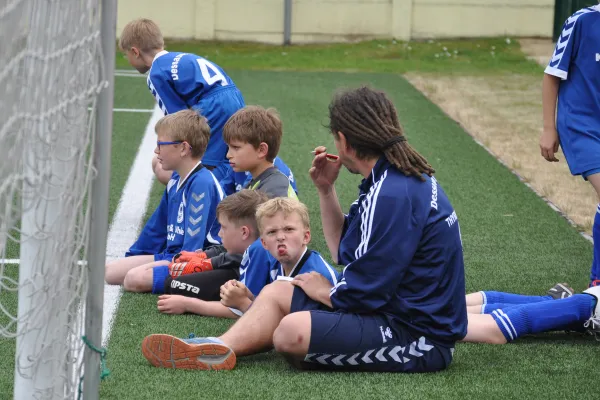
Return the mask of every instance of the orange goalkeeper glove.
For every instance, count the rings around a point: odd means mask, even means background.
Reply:
[[[185,251],[181,251],[174,256],[172,260],[173,263],[179,263],[188,262],[194,260],[199,260],[206,259],[206,253],[202,251],[195,252]]]
[[[202,258],[204,259],[196,259],[191,261],[185,262],[170,263],[169,266],[170,274],[172,278],[176,278],[180,276],[195,273],[209,271],[213,269],[212,266],[211,259]]]

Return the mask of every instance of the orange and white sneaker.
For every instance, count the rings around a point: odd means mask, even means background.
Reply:
[[[185,262],[170,263],[169,268],[170,274],[172,278],[176,278],[180,276],[195,273],[209,271],[213,269],[211,259],[207,259],[195,259],[191,261]]]
[[[236,363],[236,356],[233,351],[218,338],[211,337],[197,338],[192,335],[187,339],[182,339],[166,334],[154,334],[145,337],[142,343],[142,352],[145,358],[155,367],[166,368],[206,370],[230,370],[234,368]]]

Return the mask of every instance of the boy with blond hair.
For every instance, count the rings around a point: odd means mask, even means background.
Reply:
[[[259,106],[247,106],[237,112],[228,120],[223,129],[223,138],[229,147],[227,157],[234,172],[250,172],[251,180],[246,184],[246,188],[263,191],[271,197],[283,197],[298,198],[288,178],[275,167],[273,162],[279,151],[283,134],[282,123],[276,110],[272,108],[266,109]]]
[[[199,296],[186,291],[185,296],[192,296],[187,299],[177,299],[178,305],[172,300],[168,306],[159,300],[158,307],[160,311],[177,314],[187,312],[210,316],[236,318],[248,310],[254,299],[265,285],[277,280],[291,280],[299,274],[315,272],[321,274],[334,286],[337,282],[338,274],[318,253],[307,248],[310,238],[310,224],[308,211],[305,205],[296,200],[287,198],[274,198],[258,206],[256,213],[256,220],[260,234],[260,239],[250,245],[244,254],[238,277],[228,281],[220,287],[220,301],[202,301]],[[187,275],[191,278],[200,279],[206,272]]]
[[[168,265],[176,254],[183,250],[203,248],[220,243],[217,235],[220,228],[216,216],[216,206],[224,197],[222,189],[214,176],[200,161],[206,148],[210,134],[210,129],[205,118],[192,110],[184,110],[164,117],[156,123],[157,143],[155,151],[160,163],[175,171],[164,193],[159,205],[124,258],[116,260],[107,264],[105,278],[108,284],[124,285],[125,290],[138,292],[150,289],[142,283],[149,277],[151,281],[159,281],[165,278],[154,274],[155,266]]]
[[[121,49],[125,54],[131,66],[141,73],[148,73],[147,84],[158,105],[165,115],[188,109],[199,110],[207,119],[212,132],[202,162],[220,180],[227,175],[229,168],[226,158],[227,147],[222,138],[222,128],[231,115],[244,106],[244,101],[241,93],[232,81],[219,66],[204,58],[194,54],[166,51],[162,34],[157,24],[150,19],[138,19],[128,23],[121,32],[119,44]],[[155,159],[153,165],[155,173],[159,179],[164,175],[171,176],[169,170]]]
[[[250,252],[254,253],[255,248],[262,250],[259,239],[259,233],[255,216],[257,207],[269,199],[263,192],[245,189],[225,198],[217,207],[217,216],[221,227],[219,234],[222,241],[222,246],[217,246],[200,253],[184,253],[168,266],[169,272],[164,283],[164,295],[159,296],[157,304],[159,311],[170,314],[179,314],[187,312],[196,314],[227,317],[233,316],[229,310],[220,305],[220,287],[229,280],[239,278],[239,268],[243,259],[242,255]]]

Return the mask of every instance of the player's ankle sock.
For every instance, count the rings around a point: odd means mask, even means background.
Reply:
[[[578,327],[588,320],[593,312],[596,305],[596,298],[587,294],[578,294],[565,299],[557,300],[515,306],[504,310],[500,309],[493,311],[491,314],[508,342],[524,335],[538,333],[555,330],[563,330]]]
[[[482,291],[483,300],[483,304],[499,303],[508,304],[526,304],[540,302],[554,299],[550,295],[540,296],[532,296],[501,292],[493,291]]]
[[[591,270],[590,281],[592,282],[596,280],[600,279],[600,204],[599,204],[595,215],[593,229],[593,237],[594,241],[593,250],[593,257]]]

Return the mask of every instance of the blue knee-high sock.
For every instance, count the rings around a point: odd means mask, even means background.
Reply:
[[[510,341],[527,334],[534,334],[549,331],[570,329],[574,327],[578,327],[588,320],[592,314],[596,304],[596,298],[587,294],[578,294],[565,299],[557,300],[514,306],[504,310],[498,309],[492,312],[492,316],[498,325],[507,340]]]
[[[483,300],[483,304],[501,303],[506,304],[526,304],[540,302],[554,299],[548,295],[542,296],[532,296],[501,292],[493,291],[482,291]]]
[[[593,257],[590,278],[590,282],[600,279],[600,205],[599,203],[596,214],[594,219],[593,232],[592,231],[594,241],[593,250]]]
[[[501,309],[505,310],[509,308],[516,307],[521,305],[523,304],[518,304],[498,303],[490,303],[486,304],[483,304],[481,310],[481,314],[490,314],[497,309]]]

